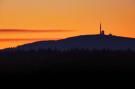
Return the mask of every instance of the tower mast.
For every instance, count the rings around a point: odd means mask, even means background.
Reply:
[[[100,36],[102,33],[102,25],[100,21]]]
[[[100,21],[100,35],[105,35],[104,29],[103,31],[102,29],[102,23]]]

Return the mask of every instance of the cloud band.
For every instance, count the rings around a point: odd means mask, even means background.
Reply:
[[[17,33],[15,32],[20,33],[24,33],[22,32],[31,33],[50,33],[63,32],[69,32],[73,30],[61,30],[55,29],[57,30],[50,30],[52,29],[48,30],[34,30],[20,29],[0,29],[0,33],[6,33],[4,32],[13,33]]]

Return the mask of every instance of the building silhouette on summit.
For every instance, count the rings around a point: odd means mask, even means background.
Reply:
[[[102,24],[100,22],[100,30],[99,35],[104,36],[105,36],[105,32],[102,28]],[[111,33],[107,36],[113,36]]]

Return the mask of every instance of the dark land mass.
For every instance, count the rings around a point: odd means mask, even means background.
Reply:
[[[110,87],[114,87],[114,83],[118,84],[119,86],[121,82],[123,87],[125,84],[125,82],[129,82],[129,79],[134,80],[135,64],[135,50],[134,52],[135,44],[135,39],[131,38],[117,37],[115,36],[95,35],[93,36],[80,36],[66,39],[57,41],[47,41],[39,42],[28,44],[15,48],[11,48],[3,50],[0,51],[0,78],[3,79],[9,79],[14,80],[19,81],[23,79],[29,85],[29,82],[35,85],[40,82],[41,85],[46,86],[46,85],[45,81],[49,83],[50,83],[52,87],[59,86],[63,89],[68,87],[70,82],[71,83],[75,86],[80,87],[83,83],[87,84],[82,86],[82,87],[86,87],[86,85],[90,87],[95,86],[93,87],[105,86],[109,85]],[[41,83],[41,79],[44,82]],[[37,81],[33,81],[33,79],[35,80]],[[48,45],[47,47],[44,46]],[[49,46],[50,43],[51,46]],[[97,85],[92,85],[95,84]]]

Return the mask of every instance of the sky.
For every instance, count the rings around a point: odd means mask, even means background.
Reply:
[[[130,37],[135,37],[135,0],[0,0],[0,48],[12,47],[23,44],[40,40],[52,40],[61,39],[74,36],[80,35],[91,34],[95,34],[99,33],[99,23],[102,22],[103,28],[107,34],[111,33],[115,35]]]

